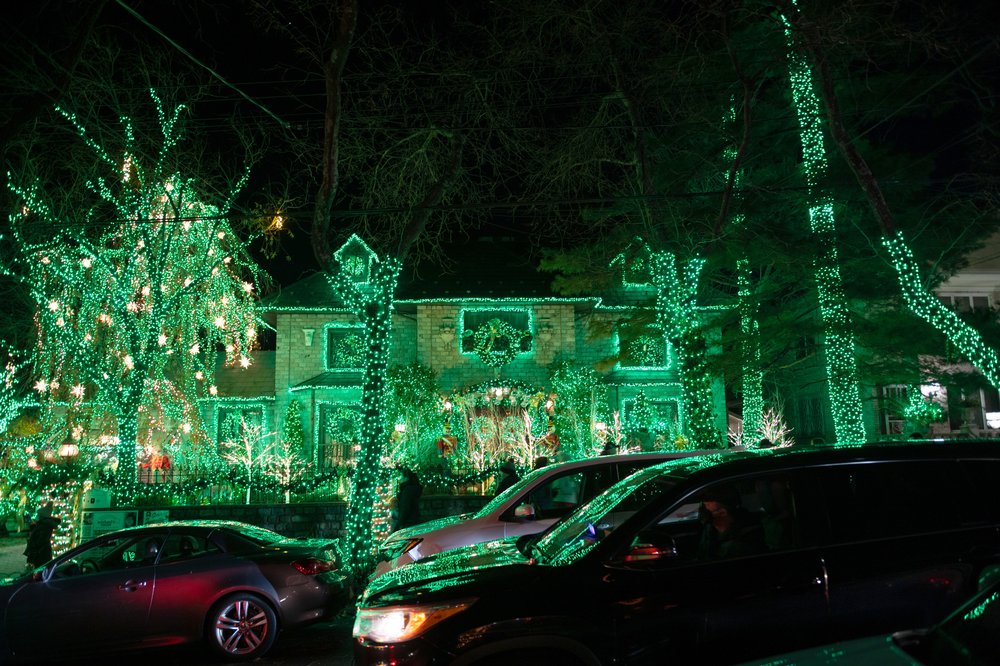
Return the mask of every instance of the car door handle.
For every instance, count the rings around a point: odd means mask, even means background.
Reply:
[[[141,588],[145,588],[148,582],[144,580],[140,581],[136,581],[131,579],[124,583],[119,586],[119,589],[128,592],[134,592]]]

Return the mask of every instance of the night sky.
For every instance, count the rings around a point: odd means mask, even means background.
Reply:
[[[119,65],[142,45],[153,48],[188,70],[188,81],[208,84],[207,94],[196,101],[190,122],[209,139],[209,147],[232,157],[234,148],[229,119],[235,116],[248,127],[262,149],[243,206],[253,206],[253,194],[283,179],[289,156],[288,138],[315,130],[321,122],[324,92],[316,67],[303,58],[293,44],[265,32],[249,11],[252,3],[230,1],[206,3],[124,0],[120,2],[59,2],[27,3],[5,10],[12,26],[2,52],[5,78],[10,84],[2,106],[3,120],[8,120],[34,93],[14,76],[30,61],[44,69],[63,54],[87,16],[100,11],[94,34],[120,47]],[[927,94],[911,103],[906,114],[891,112],[884,122],[875,122],[865,139],[878,143],[891,141],[916,155],[935,154],[933,180],[943,183],[970,167],[983,168],[985,155],[967,151],[966,130],[981,114],[983,101],[996,104],[995,91],[976,91],[979,99],[938,111],[934,104],[934,89],[945,81],[929,80]],[[972,19],[963,29],[941,34],[942,50],[951,46],[946,40],[969,39],[965,62],[978,67],[996,55],[994,3],[886,3],[896,18],[912,11],[911,28],[920,31],[920,14],[933,9],[946,15],[961,6],[962,19]],[[276,259],[260,256],[268,271],[284,285],[317,268],[308,239],[312,183],[285,183],[292,197],[291,222],[295,239],[286,239]],[[362,3],[358,35],[368,29],[365,23],[377,8],[395,7],[410,17],[417,41],[433,34],[448,39],[456,33],[449,17],[449,2]],[[497,208],[474,238],[452,238],[448,254],[471,255],[485,246],[476,239],[483,236],[495,246],[526,240],[531,235],[510,208]],[[460,3],[473,19],[490,11],[490,2]],[[422,275],[448,274],[462,269],[460,261],[442,269],[423,267]],[[665,3],[666,11],[683,18],[687,3]],[[529,264],[538,258],[526,242],[519,259]],[[968,32],[978,16],[982,31],[979,36]],[[348,82],[357,89],[361,84],[350,79],[352,60],[348,58]],[[959,80],[965,75],[959,70],[948,77]],[[95,104],[101,100],[87,99],[84,103]],[[982,79],[968,86],[982,86]],[[18,167],[8,159],[7,168]],[[925,107],[914,112],[913,105]]]

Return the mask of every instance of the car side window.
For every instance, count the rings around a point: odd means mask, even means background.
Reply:
[[[208,554],[220,552],[220,548],[204,536],[173,532],[164,544],[159,564],[188,560]]]
[[[527,520],[561,518],[608,488],[612,483],[610,465],[595,465],[581,470],[567,471],[554,475],[540,483],[515,504],[513,511],[507,510],[501,520]]]
[[[970,501],[963,503],[963,521],[967,524],[981,524],[1000,521],[1000,507],[993,499],[997,482],[1000,477],[1000,461],[994,460],[964,460],[959,464],[969,479],[971,487],[968,491],[970,495]]]
[[[962,522],[963,500],[968,491],[959,464],[949,461],[890,461],[877,463],[841,465],[821,470],[820,475],[828,509],[833,539],[840,541],[863,540],[930,532],[958,528]]]
[[[810,531],[801,529],[805,516],[800,510],[797,493],[802,484],[794,473],[778,473],[713,484],[698,491],[654,520],[638,532],[626,557],[626,562],[661,559],[679,562],[727,559],[793,549],[801,546]]]
[[[150,565],[154,563],[166,535],[145,535],[112,538],[95,542],[91,547],[79,552],[72,558],[59,562],[52,574],[56,578],[85,575]]]

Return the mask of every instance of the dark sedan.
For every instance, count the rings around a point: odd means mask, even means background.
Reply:
[[[330,617],[348,602],[345,579],[337,568],[334,545],[331,541],[292,539],[252,525],[228,521],[181,521],[132,528],[101,536],[67,552],[27,575],[0,584],[0,606],[3,610],[2,660],[44,658],[203,641],[221,657],[234,661],[254,659],[271,649],[279,630]]]

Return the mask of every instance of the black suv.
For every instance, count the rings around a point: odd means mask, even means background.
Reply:
[[[356,663],[456,664],[490,663],[603,664],[726,663],[857,636],[932,624],[960,604],[1000,570],[1000,506],[995,489],[1000,475],[1000,442],[877,445],[828,450],[722,453],[673,461],[640,471],[589,502],[541,535],[496,541],[434,555],[373,580],[362,598],[355,623]]]

